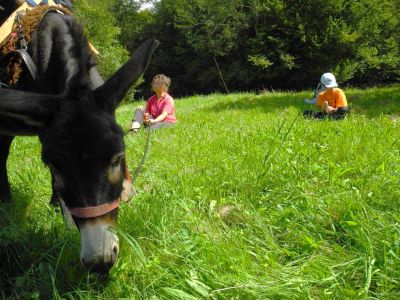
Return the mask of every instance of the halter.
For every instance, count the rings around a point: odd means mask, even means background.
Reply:
[[[72,208],[65,206],[72,216],[83,219],[93,218],[101,216],[106,214],[119,207],[119,205],[121,201],[121,197],[118,197],[118,198],[111,202],[102,204],[101,205],[85,207],[76,207]],[[124,180],[128,180],[128,181],[132,182],[132,180],[131,176],[127,167],[126,161],[124,158]]]
[[[72,216],[84,219],[93,218],[101,216],[106,214],[119,207],[120,202],[120,198],[118,198],[110,203],[106,203],[101,205],[88,207],[82,207],[68,208],[69,211]]]
[[[119,207],[121,199],[120,197],[115,200],[111,202],[96,206],[86,207],[78,207],[72,208],[66,207],[72,216],[84,219],[93,218],[101,216],[106,214]],[[132,178],[127,167],[126,161],[124,159],[124,166],[125,170],[124,175],[124,179],[130,181],[133,185],[140,172],[146,159],[149,147],[150,137],[150,133],[151,131],[149,126],[147,129],[147,140],[145,148],[143,157],[141,162],[137,168]]]

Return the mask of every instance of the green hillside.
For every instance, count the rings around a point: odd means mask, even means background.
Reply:
[[[40,145],[37,138],[16,138],[12,146],[9,164],[9,172],[15,202],[0,205],[0,290],[4,298],[59,299],[117,299],[363,299],[368,298],[397,299],[400,295],[400,86],[362,90],[345,90],[352,110],[352,115],[342,121],[303,120],[302,111],[309,107],[302,102],[312,92],[243,94],[199,96],[175,100],[179,126],[152,133],[149,156],[137,181],[137,196],[128,204],[123,204],[119,215],[121,247],[119,260],[107,278],[87,273],[79,264],[79,232],[65,228],[61,215],[48,204],[51,194],[49,173],[40,160]],[[125,138],[129,168],[133,171],[141,159],[147,134],[143,131]],[[118,108],[117,117],[124,130],[128,129],[135,104],[129,104]]]

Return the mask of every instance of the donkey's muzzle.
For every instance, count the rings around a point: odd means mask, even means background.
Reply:
[[[118,237],[110,225],[99,220],[96,222],[92,222],[88,221],[80,225],[81,243],[81,251],[80,258],[83,265],[90,271],[101,273],[107,273],[111,267],[115,264],[119,253],[119,241]]]
[[[119,251],[119,245],[116,243],[113,247],[111,252],[106,256],[95,257],[85,262],[85,258],[81,257],[81,262],[84,266],[87,269],[92,272],[103,274],[107,274],[111,268],[115,263],[117,259]]]

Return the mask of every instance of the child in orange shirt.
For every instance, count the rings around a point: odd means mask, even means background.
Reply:
[[[344,93],[338,86],[335,78],[332,73],[326,73],[321,76],[321,81],[322,85],[327,89],[318,95],[317,104],[318,108],[322,111],[316,113],[312,110],[306,110],[303,115],[306,117],[313,117],[319,119],[323,119],[327,117],[330,117],[337,120],[342,119],[348,114],[350,110],[348,106],[346,97]]]

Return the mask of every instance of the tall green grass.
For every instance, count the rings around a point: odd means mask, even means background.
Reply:
[[[115,298],[154,299],[397,299],[400,295],[400,86],[362,90],[345,90],[353,113],[343,121],[319,121],[302,119],[302,111],[309,107],[302,102],[310,93],[272,93],[199,96],[175,100],[179,125],[152,133],[149,156],[137,181],[138,193],[131,203],[122,205],[119,220],[121,251],[119,259],[107,278],[86,273],[79,263],[79,236],[77,230],[66,229],[60,214],[48,205],[51,193],[49,173],[40,160],[40,145],[36,138],[17,138],[12,145],[9,167],[14,203],[0,205],[0,289],[4,298],[71,299]],[[133,171],[142,157],[146,136],[144,131],[125,138],[129,168]],[[130,104],[118,108],[117,117],[124,130],[128,129],[134,106]]]

